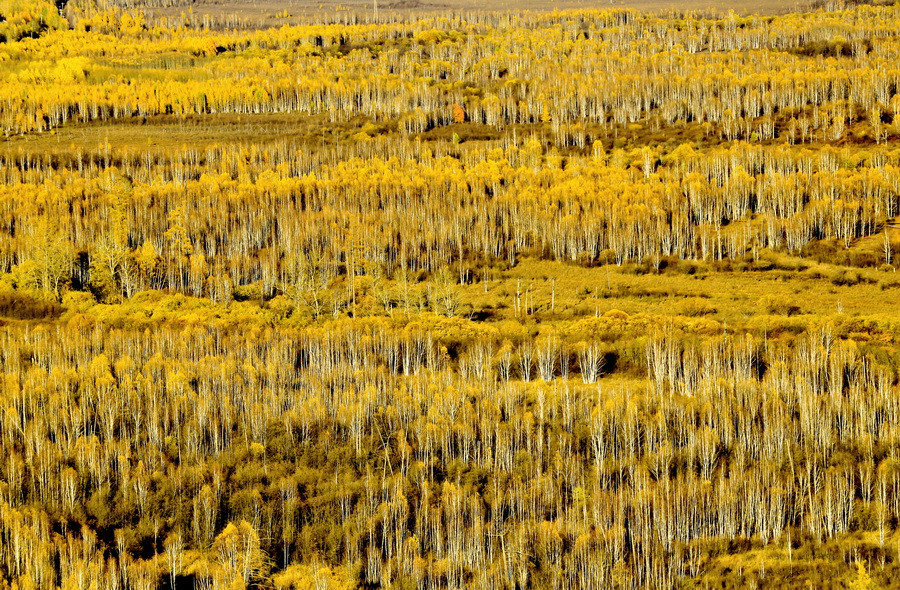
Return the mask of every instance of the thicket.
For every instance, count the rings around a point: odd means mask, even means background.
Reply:
[[[0,47],[0,208],[0,588],[223,589],[248,588],[627,588],[893,585],[900,575],[900,395],[897,321],[821,310],[828,292],[802,300],[786,288],[761,295],[754,313],[729,323],[722,318],[722,300],[675,281],[768,274],[833,290],[868,289],[888,298],[897,286],[895,220],[900,201],[898,7],[870,6],[767,17],[652,15],[620,10],[507,15],[480,14],[254,31],[213,31],[184,20],[150,23],[138,13],[74,3],[66,25],[18,29]],[[143,127],[147,121],[204,121],[213,139],[181,146],[61,144],[53,138]],[[253,134],[276,112],[307,123],[311,135],[264,140]],[[667,313],[601,311],[598,301],[667,300]],[[215,141],[215,123],[239,119],[250,131],[237,142]],[[523,276],[523,261],[564,267],[566,276]],[[577,283],[587,271],[592,276],[563,297],[557,279]],[[628,273],[658,282],[640,287],[618,280]]]
[[[511,343],[488,326],[469,336],[408,324],[342,322],[322,329],[226,331],[210,328],[111,330],[101,324],[7,328],[2,332],[3,400],[0,523],[5,571],[21,587],[160,587],[166,577],[187,578],[206,588],[260,582],[273,570],[275,588],[310,588],[313,579],[333,576],[340,588],[361,585],[413,587],[674,587],[681,576],[698,576],[711,558],[732,552],[734,543],[780,547],[862,531],[873,533],[873,576],[888,581],[895,575],[900,489],[896,352],[868,350],[823,326],[788,344],[698,332],[689,324],[642,325],[642,319],[613,314]],[[611,333],[637,352],[646,380],[600,380]],[[463,338],[451,358],[442,341]]]
[[[24,38],[36,38],[47,31],[60,29],[65,30],[68,24],[59,12],[55,3],[43,0],[1,0],[0,5],[0,43],[18,41]]]
[[[231,147],[151,155],[84,153],[55,156],[0,156],[4,181],[0,192],[0,270],[18,288],[37,288],[59,295],[68,288],[92,291],[99,300],[114,301],[146,289],[166,289],[217,300],[286,297],[306,315],[334,314],[357,306],[363,293],[387,310],[415,306],[410,289],[429,277],[434,301],[453,284],[484,280],[485,265],[513,264],[524,255],[588,265],[646,261],[653,272],[664,268],[670,260],[723,261],[748,259],[758,261],[761,250],[772,249],[848,266],[873,267],[894,263],[896,242],[888,222],[898,213],[900,153],[890,148],[795,148],[741,144],[698,151],[686,145],[658,155],[648,148],[563,156],[529,138],[520,145],[447,147],[442,155],[404,140],[387,140],[342,151],[309,151],[294,145]],[[864,236],[875,240],[876,247],[862,250],[848,248]],[[445,312],[456,313],[448,300]]]

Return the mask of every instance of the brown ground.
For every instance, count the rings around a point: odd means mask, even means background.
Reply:
[[[300,22],[308,22],[311,18],[329,20],[353,14],[369,19],[374,13],[374,2],[378,3],[379,15],[463,11],[500,11],[523,10],[543,11],[579,9],[630,8],[648,11],[663,11],[678,10],[726,12],[731,9],[740,14],[753,13],[772,14],[785,12],[809,5],[809,0],[732,0],[519,0],[298,0],[253,2],[249,0],[197,0],[192,6],[193,14],[199,18],[209,16],[221,19],[227,16],[263,26],[275,26]],[[188,2],[182,5],[156,9],[144,9],[149,13],[160,16],[175,17],[188,10]]]

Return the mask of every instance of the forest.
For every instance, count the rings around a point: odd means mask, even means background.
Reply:
[[[559,11],[422,10],[401,8],[308,15],[276,27],[228,13],[202,14],[178,0],[0,0],[0,590],[245,590],[900,589],[900,3],[822,1],[775,14],[592,7]]]

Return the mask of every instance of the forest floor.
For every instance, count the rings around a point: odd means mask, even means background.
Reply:
[[[109,145],[131,150],[152,151],[190,146],[200,148],[228,143],[267,144],[292,143],[318,147],[324,145],[351,145],[360,140],[359,131],[364,131],[372,138],[397,136],[398,121],[374,121],[364,116],[341,122],[331,122],[326,115],[271,113],[247,114],[217,113],[209,114],[138,116],[71,124],[45,132],[34,132],[0,138],[0,154],[47,154],[70,153],[74,150],[90,151]],[[683,144],[690,144],[696,149],[728,146],[731,142],[721,139],[719,128],[705,128],[701,123],[689,123],[662,129],[645,121],[616,131],[587,127],[589,136],[599,138],[607,150],[620,148],[628,150],[648,146],[670,151]],[[424,142],[448,144],[455,138],[462,142],[493,142],[509,136],[551,138],[550,126],[543,124],[514,124],[501,129],[468,121],[439,126],[417,135]],[[827,145],[841,146],[872,147],[876,145],[865,121],[848,126],[845,138]],[[754,142],[759,145],[784,145],[784,140],[779,138]],[[565,153],[590,149],[570,146],[560,150]],[[807,146],[818,147],[826,144],[808,141]]]
[[[616,309],[628,313],[675,314],[713,319],[733,326],[759,322],[761,327],[777,318],[787,328],[791,324],[806,325],[813,316],[839,315],[887,321],[896,318],[896,295],[900,286],[900,274],[872,269],[863,270],[831,264],[811,264],[806,260],[767,252],[757,263],[736,265],[717,271],[704,264],[682,263],[657,272],[646,272],[638,265],[585,268],[549,261],[523,261],[484,284],[479,282],[466,288],[461,301],[482,315],[490,314],[493,319],[513,319],[512,307],[518,289],[523,307],[528,296],[532,315],[545,320],[603,314]]]

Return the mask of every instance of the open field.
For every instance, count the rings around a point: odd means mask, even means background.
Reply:
[[[897,588],[900,567],[900,6],[860,3],[839,10],[791,11],[785,3],[643,2],[587,7],[579,3],[380,3],[377,25],[367,4],[204,3],[129,10],[73,0],[60,17],[44,0],[0,4],[0,561],[0,590],[451,590]]]

